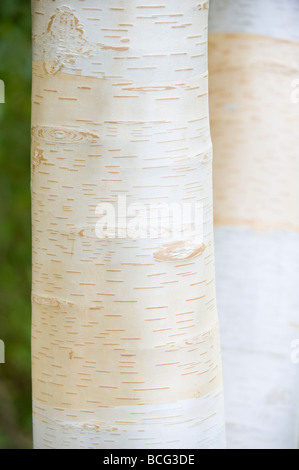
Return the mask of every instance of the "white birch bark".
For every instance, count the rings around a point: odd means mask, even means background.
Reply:
[[[265,0],[212,0],[210,14],[209,56],[212,136],[214,147],[214,193],[215,209],[216,279],[222,346],[227,422],[227,439],[229,448],[294,448],[298,446],[298,367],[290,359],[296,356],[292,346],[299,335],[299,189],[298,183],[299,165],[299,104],[294,100],[299,73],[299,2],[294,0],[281,1]]]
[[[171,0],[84,0],[33,0],[32,194],[33,204],[33,322],[32,333],[34,440],[36,448],[218,448],[224,447],[224,428],[220,350],[214,279],[213,219],[212,200],[212,156],[208,110],[207,41],[208,2]],[[98,238],[96,228],[101,202],[117,206],[118,196],[125,196],[128,204],[188,203],[203,205],[203,232],[187,236],[185,232],[170,242],[163,239]]]

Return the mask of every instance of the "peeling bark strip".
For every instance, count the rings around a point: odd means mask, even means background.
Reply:
[[[298,152],[299,134],[299,104],[292,101],[293,83],[299,76],[299,2],[295,0],[211,0],[209,54],[211,123],[214,152],[214,186],[217,300],[219,305],[226,404],[227,434],[228,447],[245,449],[261,448],[265,449],[298,448],[298,367],[291,362],[292,342],[298,338],[299,310],[299,156]]]
[[[208,3],[196,1],[88,0],[33,0],[32,192],[33,208],[33,291],[32,350],[33,373],[34,439],[36,448],[191,448],[215,448],[224,446],[224,429],[220,346],[215,296],[214,273],[212,189],[212,155],[208,111],[207,40]],[[203,205],[203,232],[180,236],[178,240],[117,238],[96,238],[99,204],[116,204],[119,196],[125,196],[128,204],[190,203]]]

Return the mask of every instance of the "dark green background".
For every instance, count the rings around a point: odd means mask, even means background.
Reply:
[[[30,203],[30,113],[31,91],[31,11],[30,0],[0,0],[0,78],[4,81],[6,88],[6,104],[0,104],[0,278],[0,337],[6,344],[6,364],[0,364],[0,448],[28,448],[32,447],[31,434],[31,373],[30,369],[31,279],[31,226]]]

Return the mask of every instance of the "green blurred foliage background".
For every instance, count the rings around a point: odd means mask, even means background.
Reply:
[[[30,363],[31,285],[31,225],[30,202],[30,113],[31,91],[31,13],[30,0],[0,0],[0,78],[4,81],[6,89],[5,95],[6,103],[0,105],[0,238],[0,338],[5,342],[6,354],[6,364],[0,364],[0,448],[28,448],[32,447],[31,436],[31,378]]]

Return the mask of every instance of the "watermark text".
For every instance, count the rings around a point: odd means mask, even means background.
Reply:
[[[3,340],[0,340],[0,364],[6,363],[5,362],[5,346]]]
[[[298,104],[299,102],[299,78],[297,79],[292,80],[291,85],[291,86],[293,89],[292,93],[291,94],[291,102],[294,104]]]
[[[294,339],[291,344],[291,350],[292,348],[291,357],[290,355],[292,364],[299,364],[299,339]]]
[[[180,203],[176,202],[155,204],[146,204],[137,202],[128,204],[126,196],[118,196],[116,203],[102,203],[97,206],[96,211],[98,219],[95,230],[97,238],[101,239],[108,238],[153,239],[175,240],[186,239],[203,234],[203,205],[197,202],[193,203]]]
[[[1,104],[5,103],[5,86],[4,81],[0,79],[0,102]]]

